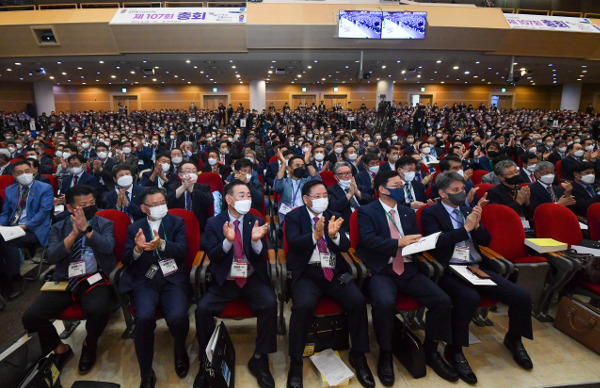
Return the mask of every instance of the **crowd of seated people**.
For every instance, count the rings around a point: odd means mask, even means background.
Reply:
[[[379,128],[376,111],[364,107],[351,111],[321,105],[297,109],[239,110],[180,110],[52,112],[35,118],[18,112],[0,114],[0,172],[2,176],[0,226],[21,227],[26,234],[8,241],[0,237],[0,279],[2,296],[17,300],[25,285],[19,268],[24,251],[34,246],[47,247],[46,263],[55,264],[52,280],[69,282],[63,292],[43,293],[25,312],[22,323],[29,332],[39,332],[43,352],[55,351],[60,369],[74,355],[71,347],[61,341],[51,323],[73,300],[80,300],[87,323],[78,369],[83,374],[95,366],[98,340],[107,324],[110,294],[108,276],[116,265],[113,222],[95,215],[98,210],[115,209],[131,220],[121,261],[125,268],[118,291],[130,297],[136,321],[133,335],[142,387],[153,387],[157,381],[152,367],[156,307],[160,307],[174,340],[175,374],[185,378],[191,363],[184,346],[189,327],[188,308],[190,295],[184,260],[188,252],[185,223],[168,209],[186,209],[199,221],[200,247],[210,259],[214,280],[196,305],[196,335],[202,351],[215,328],[213,319],[235,298],[245,298],[258,319],[255,350],[248,364],[260,387],[274,387],[267,354],[277,351],[277,300],[266,269],[268,224],[256,214],[279,216],[273,235],[280,245],[285,233],[289,246],[288,265],[292,272],[288,387],[302,387],[302,352],[307,324],[320,294],[339,301],[350,320],[351,351],[349,359],[362,386],[376,386],[364,354],[369,351],[366,299],[354,282],[341,283],[336,280],[344,271],[340,254],[350,248],[351,216],[356,213],[360,238],[355,253],[372,274],[369,291],[378,350],[377,376],[386,387],[394,383],[391,342],[396,293],[405,293],[427,308],[424,343],[427,363],[444,380],[478,381],[462,350],[468,345],[468,326],[483,294],[508,305],[510,320],[504,343],[519,366],[529,370],[534,366],[520,338],[532,339],[530,294],[505,278],[485,269],[497,285],[485,288],[469,286],[447,270],[437,282],[418,272],[414,257],[402,257],[401,248],[428,234],[442,232],[433,255],[441,264],[478,265],[482,260],[480,249],[492,238],[481,222],[482,209],[488,204],[501,204],[530,220],[539,205],[552,202],[567,207],[582,219],[590,205],[600,201],[600,190],[595,177],[600,171],[600,116],[592,112],[522,109],[506,110],[461,104],[425,107],[425,134],[421,138],[411,119],[415,107],[395,103],[394,128]],[[193,387],[207,386],[201,372]],[[201,174],[212,174],[217,182],[204,180]],[[483,194],[481,182],[494,185]],[[417,225],[416,211],[420,211],[422,232]],[[345,119],[351,114],[357,119],[351,124]],[[441,352],[439,341],[447,344]]]

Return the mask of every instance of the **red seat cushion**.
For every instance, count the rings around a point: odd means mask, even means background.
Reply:
[[[325,297],[321,297],[318,302],[313,314],[315,316],[321,316],[341,314],[343,310],[340,304],[333,300]]]
[[[79,301],[72,303],[59,315],[59,319],[64,320],[79,320],[84,319],[83,311],[81,305]]]
[[[533,263],[540,263],[547,262],[546,258],[537,256],[526,256],[528,257],[524,257],[511,260],[514,264]]]
[[[221,318],[239,319],[246,318],[250,318],[255,316],[250,307],[249,303],[245,299],[238,298],[226,304],[224,309],[219,316]]]
[[[486,307],[490,307],[498,303],[497,302],[497,301],[488,297],[484,295],[480,295],[481,299],[479,307],[485,308]]]
[[[596,294],[600,295],[600,284],[591,283],[587,282],[583,282],[582,281],[581,286],[587,289]]]
[[[415,310],[421,307],[420,305],[416,300],[411,297],[404,295],[402,295],[398,294],[396,300],[396,308],[398,311],[402,311]]]

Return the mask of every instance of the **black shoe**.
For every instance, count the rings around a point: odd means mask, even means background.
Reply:
[[[95,364],[96,360],[96,347],[94,347],[84,344],[82,348],[80,360],[79,359],[78,372],[81,374],[86,374],[92,369]]]
[[[378,362],[377,371],[379,379],[384,386],[393,386],[395,378],[393,368],[392,352],[381,352],[379,358]]]
[[[275,388],[275,383],[271,373],[269,369],[268,359],[268,355],[261,355],[257,358],[253,355],[248,363],[248,367],[250,371],[254,376],[257,380],[258,384],[260,388]]]
[[[302,361],[299,362],[291,359],[290,364],[290,368],[288,374],[287,384],[287,388],[303,388],[303,365]]]
[[[207,386],[205,380],[202,368],[202,362],[200,365],[200,369],[195,379],[193,384],[193,388],[204,388]]]
[[[357,355],[350,353],[349,358],[349,363],[355,368],[356,376],[361,385],[367,388],[371,388],[375,387],[375,382],[372,374],[366,360],[365,356],[361,353]]]
[[[452,365],[460,378],[464,381],[469,384],[477,384],[477,378],[471,368],[462,351],[452,354],[448,350],[447,346],[444,352],[444,356],[448,362]]]
[[[175,357],[175,370],[177,375],[181,378],[183,378],[187,376],[189,369],[190,365],[189,358],[187,354],[188,353],[184,351],[183,356],[179,356],[182,358]]]
[[[64,366],[73,356],[74,355],[72,350],[70,346],[66,345],[69,349],[65,352],[60,354],[55,354],[55,362],[58,369],[62,371],[62,370]]]
[[[449,381],[453,382],[458,381],[459,377],[457,373],[452,366],[447,363],[441,356],[440,353],[436,351],[430,354],[426,354],[426,363],[442,378]]]
[[[15,299],[23,292],[25,283],[24,278],[20,276],[18,276],[18,277],[12,280],[10,284],[8,295],[8,299],[10,300],[14,300]]]
[[[505,337],[504,341],[504,345],[510,350],[516,363],[526,370],[529,370],[533,368],[533,364],[531,360],[520,339],[518,340],[511,340]]]
[[[140,388],[154,388],[156,384],[156,376],[153,370],[152,369],[151,374],[151,375],[147,377],[143,377],[140,384]]]

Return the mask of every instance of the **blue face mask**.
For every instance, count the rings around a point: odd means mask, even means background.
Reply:
[[[397,202],[402,203],[405,201],[405,192],[404,188],[400,187],[395,189],[385,187],[387,188],[385,189],[389,191],[389,194],[385,194]]]

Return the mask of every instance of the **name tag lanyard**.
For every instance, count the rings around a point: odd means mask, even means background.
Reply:
[[[464,221],[456,219],[452,214],[448,213],[451,219],[453,220],[459,224],[464,227]],[[469,238],[471,238],[471,236],[470,232],[468,232]],[[466,243],[467,242],[463,241],[463,245],[466,245]],[[465,216],[463,215],[464,216],[460,218],[462,218]],[[462,215],[462,212],[461,213]]]
[[[163,229],[164,238],[163,238],[167,243],[167,238],[165,229],[162,220],[160,225]],[[159,261],[163,259],[162,258],[159,252],[158,248],[155,248],[155,251],[159,259]],[[150,231],[150,233],[153,239],[155,238],[152,228],[152,226],[148,223]]]
[[[389,214],[387,211],[384,211],[387,217],[388,218],[399,233],[400,235],[404,234],[402,232],[393,219]]]
[[[298,184],[296,189],[294,193],[293,184],[293,183],[289,190],[293,195],[290,204],[292,207],[295,203],[295,200],[301,188],[300,181],[299,179]]]

